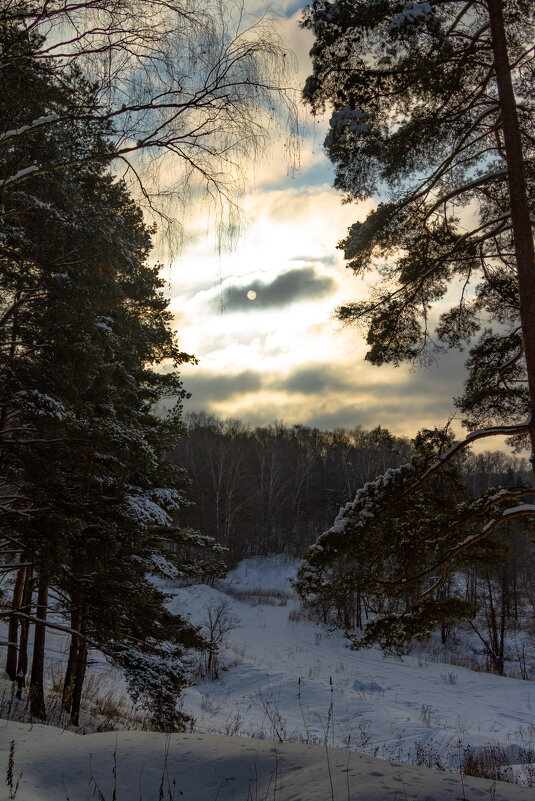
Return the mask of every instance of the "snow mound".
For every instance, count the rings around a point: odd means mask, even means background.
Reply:
[[[21,773],[16,801],[55,801],[67,797],[72,801],[91,801],[96,797],[110,801],[114,796],[121,801],[142,798],[151,801],[157,798],[163,777],[164,796],[192,801],[240,801],[275,798],[279,801],[325,801],[332,798],[372,801],[399,801],[404,798],[426,801],[448,801],[462,797],[475,801],[527,801],[534,798],[532,789],[483,779],[465,778],[424,768],[401,766],[351,752],[300,744],[285,744],[241,738],[193,734],[164,735],[152,732],[127,731],[92,734],[83,736],[49,726],[21,724],[3,721],[0,730],[0,749],[4,762],[0,769],[4,775],[12,742],[14,749],[13,789]],[[0,801],[14,797],[7,785],[0,789]]]

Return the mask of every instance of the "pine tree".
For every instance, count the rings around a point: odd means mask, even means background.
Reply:
[[[484,3],[368,2],[318,0],[305,11],[304,26],[314,31],[313,70],[303,93],[315,112],[330,104],[333,110],[325,147],[336,168],[335,185],[352,201],[378,195],[383,199],[364,221],[353,224],[340,246],[356,276],[376,268],[381,276],[368,299],[342,305],[337,312],[340,320],[363,325],[369,347],[367,359],[377,365],[427,359],[437,340],[447,347],[464,346],[482,331],[469,360],[470,375],[464,396],[457,401],[472,433],[428,463],[410,464],[408,476],[391,477],[399,492],[392,497],[388,491],[373,513],[383,514],[381,503],[393,503],[401,511],[406,497],[416,498],[447,462],[476,439],[497,434],[511,435],[517,445],[527,437],[535,453],[535,264],[532,231],[534,175],[533,72],[535,65],[532,43],[533,3],[490,0]],[[461,554],[512,518],[531,518],[535,507],[522,501],[531,492],[508,488],[462,505],[447,521],[437,517],[437,560],[429,570],[425,557],[402,580],[418,587],[425,575],[427,583],[389,625],[398,639],[429,620],[434,595]],[[337,559],[341,559],[364,523],[354,509],[348,515],[349,545],[340,545]],[[435,322],[444,297],[458,288],[458,301]],[[378,619],[374,626],[378,638],[389,636]],[[442,551],[443,534],[451,543]]]
[[[165,597],[146,577],[152,573],[175,577],[220,570],[216,562],[207,566],[200,555],[212,547],[212,539],[173,526],[173,514],[181,503],[186,474],[164,458],[182,435],[181,404],[184,394],[176,368],[190,357],[178,348],[157,266],[148,265],[152,232],[121,181],[115,180],[94,156],[109,149],[106,126],[95,125],[66,125],[60,142],[46,127],[28,131],[22,150],[8,146],[6,160],[57,159],[72,162],[72,167],[29,178],[22,189],[5,194],[4,221],[10,221],[0,245],[2,320],[0,362],[2,377],[0,393],[3,480],[9,502],[4,503],[2,536],[20,560],[7,559],[2,572],[18,572],[12,600],[2,615],[12,621],[9,666],[13,678],[18,621],[22,622],[20,647],[25,649],[28,619],[36,625],[30,685],[31,714],[44,719],[43,660],[47,625],[47,599],[51,591],[59,598],[72,638],[62,705],[77,724],[89,645],[98,647],[127,666],[134,652],[161,664],[162,687],[166,687],[162,710],[155,722],[170,728],[179,722],[172,702],[186,678],[184,649],[203,646],[196,630],[165,609]],[[22,40],[20,57],[25,70],[11,69],[20,93],[21,122],[54,109],[67,113],[78,104],[90,109],[96,90],[75,70],[60,80],[37,61]],[[155,413],[156,404],[167,396],[175,400],[165,420]],[[30,570],[38,590],[35,615],[31,614]],[[170,367],[164,373],[156,369],[164,362]],[[26,669],[22,657],[16,671]],[[6,104],[14,97],[10,86]]]
[[[531,4],[505,3],[492,2],[487,6],[470,4],[461,9],[454,3],[315,3],[306,13],[304,24],[315,31],[314,73],[307,81],[305,97],[316,111],[328,103],[334,106],[325,148],[336,167],[336,186],[346,192],[348,199],[364,199],[373,193],[390,194],[364,222],[354,224],[342,244],[350,268],[358,275],[377,266],[382,276],[370,299],[345,305],[339,311],[340,320],[361,321],[367,328],[370,362],[377,364],[422,358],[436,336],[449,346],[468,342],[490,315],[508,330],[496,332],[502,347],[485,375],[490,386],[490,373],[507,387],[505,372],[512,369],[512,383],[526,375],[526,341],[532,334],[531,316],[521,323],[518,311],[529,303],[530,292],[518,284],[517,274],[535,270],[522,249],[523,236],[532,241],[528,207],[517,210],[518,193],[528,205],[533,180],[531,162],[533,158]],[[525,415],[534,393],[514,389],[508,409],[520,435],[526,432]],[[434,333],[432,307],[458,282],[461,291],[458,303],[442,315]],[[513,127],[522,147],[511,154],[505,131]],[[513,80],[518,100],[506,105],[507,82]],[[492,422],[497,417],[488,411],[480,416],[481,422]],[[505,57],[512,65],[502,74]],[[516,224],[528,231],[512,233]],[[498,343],[486,341],[489,352]]]

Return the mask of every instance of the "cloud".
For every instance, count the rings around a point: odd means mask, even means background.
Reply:
[[[324,429],[360,426],[367,429],[380,425],[389,428],[393,433],[413,436],[419,428],[444,424],[453,411],[452,396],[461,390],[461,376],[458,371],[463,354],[447,353],[440,364],[430,370],[416,370],[385,368],[378,370],[367,365],[348,362],[339,364],[322,361],[309,362],[280,372],[275,369],[251,369],[232,374],[212,368],[197,375],[184,376],[185,388],[194,394],[186,406],[190,409],[203,409],[220,417],[237,417],[256,426],[279,418],[290,424],[299,423]]]
[[[302,414],[302,422],[307,425],[324,430],[331,430],[338,427],[350,428],[360,426],[365,429],[371,429],[379,425],[387,428],[394,433],[414,436],[420,428],[444,424],[452,412],[452,400],[445,397],[424,399],[420,398],[410,407],[397,402],[386,403],[378,397],[373,401],[362,405],[352,404],[339,404],[335,409],[322,411],[315,408],[304,408]],[[416,409],[418,417],[414,418]]]
[[[225,309],[229,311],[247,311],[257,309],[267,309],[280,308],[299,301],[320,298],[333,293],[338,288],[334,279],[328,276],[320,275],[311,266],[300,269],[293,269],[279,275],[270,283],[266,283],[256,280],[240,287],[229,287],[223,295],[223,304]]]
[[[262,377],[260,373],[247,370],[231,375],[226,375],[216,372],[206,372],[195,375],[191,373],[184,378],[184,387],[192,396],[190,405],[222,402],[237,396],[241,396],[260,391],[262,387]]]
[[[325,390],[332,392],[346,392],[354,389],[354,383],[344,376],[342,371],[330,365],[321,364],[317,364],[298,369],[293,372],[280,384],[280,388],[292,393],[298,393],[308,395],[314,395]]]

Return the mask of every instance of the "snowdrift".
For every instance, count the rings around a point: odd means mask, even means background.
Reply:
[[[484,779],[464,778],[454,774],[395,764],[347,751],[300,744],[276,744],[272,741],[199,734],[166,735],[152,732],[126,731],[82,735],[48,726],[24,724],[2,721],[0,725],[0,749],[4,763],[0,801],[15,797],[17,801],[91,801],[97,797],[100,801],[153,801],[174,799],[188,801],[453,801],[460,798],[469,801],[533,801],[533,789]],[[14,742],[12,791],[6,783],[10,743]]]

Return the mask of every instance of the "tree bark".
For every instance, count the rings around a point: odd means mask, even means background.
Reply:
[[[8,642],[6,662],[6,671],[9,677],[12,681],[16,681],[17,671],[17,661],[18,645],[19,617],[15,614],[11,614],[9,619],[8,634]],[[11,603],[11,608],[12,612],[19,611],[23,600],[23,594],[26,572],[26,567],[20,567],[17,572]],[[22,553],[19,561],[26,561]]]
[[[49,574],[47,569],[41,568],[39,576],[36,615],[38,620],[35,624],[34,644],[30,685],[30,709],[31,715],[42,720],[46,720],[46,712],[43,683],[44,675],[44,654],[46,630],[46,623],[49,581]]]
[[[511,216],[518,277],[520,316],[530,398],[530,410],[531,416],[529,427],[531,446],[531,461],[535,476],[535,254],[520,130],[507,47],[502,0],[487,0],[491,32],[495,71],[497,83],[508,176]]]
[[[72,694],[71,713],[71,717],[70,721],[72,725],[79,725],[79,717],[82,692],[87,663],[87,655],[88,651],[87,644],[85,637],[87,629],[87,616],[82,608],[80,615],[80,637],[78,638],[78,647],[77,651],[74,675],[74,682]]]
[[[80,636],[71,635],[68,661],[65,676],[62,697],[62,708],[67,713],[71,711],[77,661],[80,642]],[[78,631],[80,630],[81,618],[81,610],[78,607],[71,612],[71,628]]]

